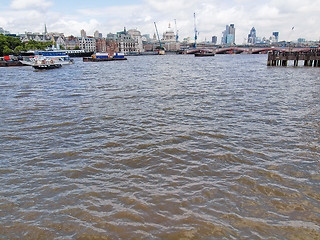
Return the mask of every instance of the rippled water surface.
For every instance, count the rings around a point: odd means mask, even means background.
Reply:
[[[320,177],[319,170],[320,148],[320,68],[296,67],[266,67],[267,55],[219,55],[209,58],[197,58],[187,55],[129,57],[127,61],[116,62],[84,63],[77,58],[75,64],[58,69],[45,71],[35,71],[30,67],[0,68],[0,239],[320,239]]]

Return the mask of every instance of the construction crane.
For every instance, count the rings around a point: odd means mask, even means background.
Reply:
[[[196,48],[197,41],[198,35],[199,34],[196,27],[196,14],[194,11],[194,25],[195,39],[194,48]]]
[[[178,32],[177,28],[176,19],[174,19],[175,23],[176,37],[176,42],[178,42],[179,36],[178,37]]]
[[[155,27],[158,39],[161,50],[162,48],[162,47],[160,39],[158,32],[157,26],[155,21],[154,23]]]

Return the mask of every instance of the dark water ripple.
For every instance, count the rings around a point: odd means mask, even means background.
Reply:
[[[205,59],[199,59],[192,56],[168,56],[131,57],[126,62],[84,63],[77,59],[76,64],[51,71],[33,71],[30,67],[0,69],[0,222],[0,238],[9,239],[315,239],[320,238],[320,189],[319,185],[320,133],[320,77],[318,68],[266,67],[266,55],[223,55]]]

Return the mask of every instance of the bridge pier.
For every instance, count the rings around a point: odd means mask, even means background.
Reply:
[[[298,65],[299,60],[305,61],[304,62],[304,66],[309,67],[320,67],[320,50],[315,49],[317,50],[300,51],[292,52],[288,52],[276,50],[270,51],[268,54],[268,59],[267,66],[288,66],[288,61],[290,60],[294,61],[293,63],[296,68]]]

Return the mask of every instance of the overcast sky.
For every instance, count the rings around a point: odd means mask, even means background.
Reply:
[[[65,36],[72,35],[79,36],[81,28],[85,30],[88,35],[92,35],[96,29],[105,36],[110,32],[116,33],[124,28],[140,30],[142,34],[155,34],[154,23],[156,21],[160,36],[168,27],[171,22],[171,27],[175,28],[174,19],[176,20],[180,40],[187,36],[194,37],[194,22],[193,13],[196,12],[196,23],[200,40],[210,40],[213,35],[217,36],[219,42],[226,25],[235,24],[236,32],[236,43],[241,45],[247,37],[251,28],[255,27],[258,37],[270,37],[274,31],[279,31],[279,40],[291,40],[296,41],[299,37],[308,40],[320,40],[320,0],[189,0],[96,0],[92,1],[72,0],[14,0],[8,1],[0,0],[0,26],[12,33],[37,32],[43,32],[45,22],[49,32],[62,32]]]

